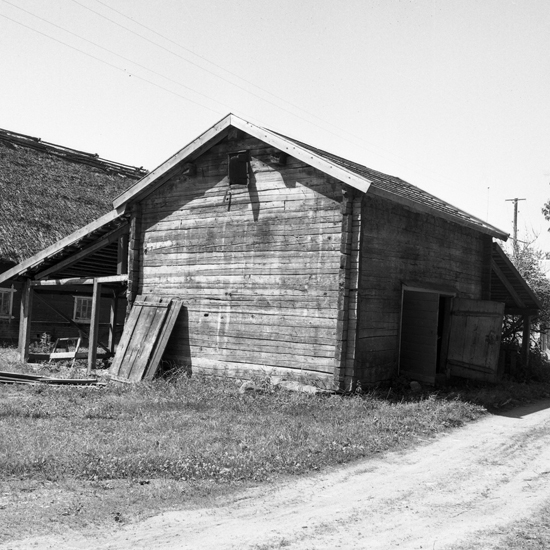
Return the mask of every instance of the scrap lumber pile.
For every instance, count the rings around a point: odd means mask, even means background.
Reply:
[[[98,385],[99,381],[95,378],[86,378],[82,379],[68,378],[56,378],[24,373],[19,373],[0,371],[0,383],[11,384],[42,384],[65,385]]]

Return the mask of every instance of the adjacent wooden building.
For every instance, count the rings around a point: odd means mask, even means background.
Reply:
[[[29,258],[112,209],[112,200],[148,172],[144,170],[106,160],[96,155],[42,141],[41,139],[10,131],[0,129],[0,273]],[[89,323],[89,306],[91,297],[88,293],[77,292],[37,296],[33,314],[32,337],[37,340],[43,333],[52,338],[74,335],[78,324],[85,332]],[[14,280],[0,283],[0,343],[17,343],[18,337],[22,282]],[[103,329],[107,330],[109,317],[106,313],[102,320]],[[116,250],[104,252],[116,257]]]
[[[69,291],[85,287],[97,294],[107,286],[126,295],[129,313],[138,295],[140,305],[174,298],[182,305],[164,353],[164,359],[191,370],[224,373],[246,377],[258,373],[299,376],[329,387],[348,389],[358,382],[367,385],[400,374],[426,382],[453,375],[495,380],[504,303],[491,300],[495,285],[507,292],[502,280],[493,281],[493,239],[507,240],[508,234],[398,178],[389,176],[245,121],[230,114],[114,200],[113,211],[5,273],[0,280],[26,281],[20,343],[25,356],[30,319],[26,318],[34,291]],[[98,253],[117,242],[118,261],[102,262]],[[101,308],[95,300],[93,315],[99,315]]]

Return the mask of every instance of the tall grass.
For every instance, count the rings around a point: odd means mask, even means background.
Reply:
[[[111,385],[104,388],[40,387],[19,389],[19,399],[0,399],[0,476],[56,480],[69,477],[86,480],[164,478],[180,480],[213,480],[223,482],[238,480],[265,480],[278,474],[302,473],[328,465],[341,463],[403,446],[480,416],[485,411],[482,407],[455,399],[438,399],[433,396],[413,401],[392,403],[373,393],[348,397],[310,395],[276,390],[261,394],[241,394],[232,380],[197,376],[169,382],[161,381],[133,386]]]

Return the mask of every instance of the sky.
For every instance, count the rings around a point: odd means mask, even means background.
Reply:
[[[549,225],[540,210],[550,197],[550,0],[537,0],[0,0],[0,128],[38,137],[42,140],[93,153],[103,158],[152,170],[229,113],[412,183],[507,232],[513,233],[513,198],[519,198],[518,237],[550,253]]]

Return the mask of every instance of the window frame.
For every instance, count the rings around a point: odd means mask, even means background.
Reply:
[[[92,304],[93,297],[85,296],[74,296],[73,313],[73,321],[77,323],[86,324],[91,324]],[[89,314],[89,317],[77,317],[78,312],[82,313],[82,304],[87,304],[84,309],[84,313]]]
[[[0,320],[9,320],[14,319],[13,312],[13,298],[15,291],[15,289],[12,284],[12,288],[8,288],[0,287]],[[3,312],[3,308],[4,304],[5,296],[8,296],[7,301],[8,306],[7,310],[7,314]]]

